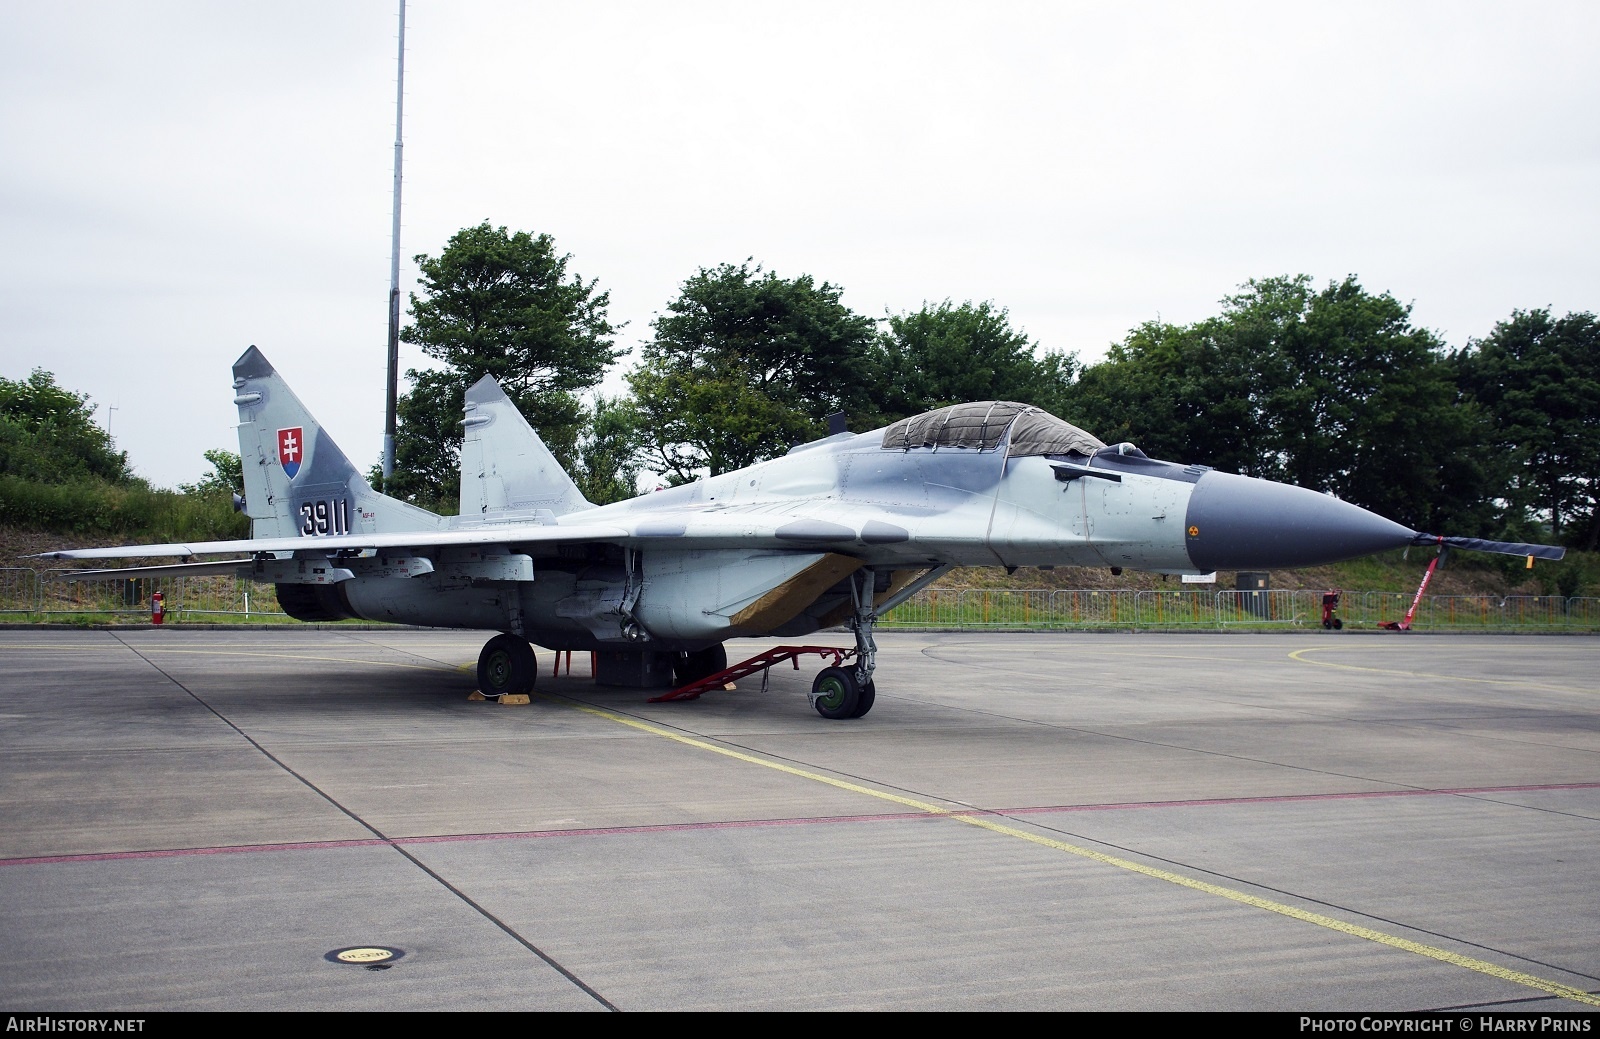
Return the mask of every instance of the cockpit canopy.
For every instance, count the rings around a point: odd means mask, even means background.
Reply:
[[[883,449],[908,450],[916,448],[994,450],[1005,443],[1009,457],[1076,453],[1087,456],[1107,445],[1094,436],[1037,407],[1015,402],[990,401],[958,404],[901,420],[886,428],[882,444]]]

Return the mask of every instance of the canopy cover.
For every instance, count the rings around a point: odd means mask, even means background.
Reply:
[[[1106,445],[1098,438],[1037,407],[1015,402],[988,401],[958,404],[901,420],[886,428],[882,444],[883,449],[909,450],[913,448],[954,448],[984,451],[994,450],[1006,442],[1009,457],[1076,453],[1087,455]]]

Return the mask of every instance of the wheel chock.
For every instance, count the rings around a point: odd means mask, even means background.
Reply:
[[[467,698],[468,701],[473,702],[479,702],[484,701],[487,699],[480,691],[474,690]]]
[[[531,703],[531,698],[529,694],[504,694],[499,697],[499,703],[503,705],[525,705]]]

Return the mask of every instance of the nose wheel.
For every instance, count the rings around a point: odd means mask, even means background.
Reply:
[[[870,711],[875,702],[875,684],[870,678],[864,685],[858,682],[856,668],[835,666],[823,669],[814,679],[811,696],[811,702],[820,715],[831,720],[840,720],[862,717]]]

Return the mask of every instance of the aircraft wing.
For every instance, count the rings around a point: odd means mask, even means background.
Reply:
[[[416,550],[475,545],[602,542],[631,543],[674,541],[695,548],[727,545],[806,548],[823,544],[864,541],[870,543],[906,541],[910,534],[905,528],[872,518],[876,510],[848,509],[842,513],[836,502],[811,501],[753,510],[692,507],[655,510],[645,509],[609,518],[607,522],[491,524],[460,529],[315,536],[299,536],[58,550],[37,554],[36,558],[71,560],[171,557],[184,558],[231,553],[317,552],[331,555],[369,550]]]
[[[368,549],[411,549],[489,544],[590,541],[617,541],[626,538],[629,532],[624,526],[608,524],[547,525],[530,523],[488,526],[452,531],[422,531],[320,536],[286,537],[63,550],[37,554],[36,558],[63,559],[109,559],[163,557],[179,557],[242,552],[247,553],[313,551],[322,553],[355,552]]]
[[[108,569],[86,569],[60,572],[59,579],[78,581],[83,580],[115,580],[146,577],[184,577],[238,574],[242,570],[249,570],[256,561],[249,557],[220,561],[155,565]]]

